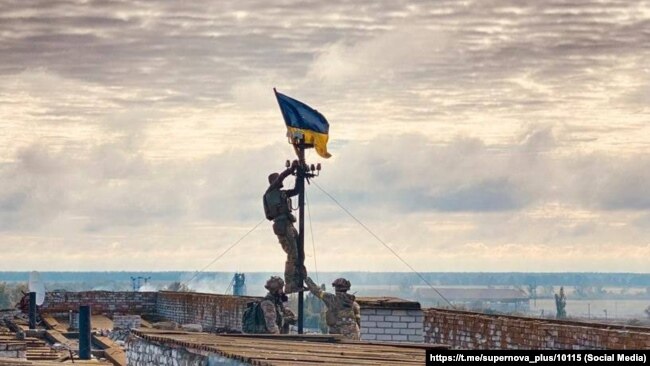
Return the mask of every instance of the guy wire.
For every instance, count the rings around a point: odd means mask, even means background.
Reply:
[[[308,216],[309,220],[310,234],[312,242],[312,247],[314,259],[314,268],[316,276],[317,282],[320,282],[318,273],[316,256],[315,243],[313,231],[312,222],[310,211],[309,200],[308,202],[306,191],[305,192],[305,201],[307,208]]]
[[[251,233],[259,226],[265,221],[263,217],[256,225],[237,240],[214,259],[200,270],[195,273],[193,277],[189,280],[184,282],[184,284],[188,284],[198,276],[202,272],[213,264],[227,253],[238,244],[246,237]]]
[[[448,304],[453,308],[455,308],[453,304],[445,297],[432,285],[417,271],[391,248],[371,230],[342,205],[342,204],[315,182],[313,182],[315,186],[325,194],[333,201],[353,219],[365,229],[369,233],[383,245],[413,272],[427,285],[434,291]]]

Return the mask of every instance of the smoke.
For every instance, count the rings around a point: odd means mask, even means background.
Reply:
[[[203,293],[224,294],[228,287],[228,283],[223,282],[218,280],[215,276],[214,278],[207,278],[195,279],[191,281],[187,284],[190,289],[197,292]]]
[[[138,290],[140,292],[157,292],[159,289],[157,287],[153,286],[150,284],[144,284],[146,285],[142,285]]]
[[[96,286],[92,287],[91,291],[115,291],[115,286],[102,285],[100,286]]]

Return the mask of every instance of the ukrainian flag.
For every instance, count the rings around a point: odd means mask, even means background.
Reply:
[[[327,152],[327,147],[329,128],[329,124],[325,117],[316,110],[299,101],[277,92],[274,87],[274,91],[287,127],[289,136],[293,136],[297,132],[304,135],[305,144],[312,144],[319,155],[324,158],[328,158],[332,155]]]

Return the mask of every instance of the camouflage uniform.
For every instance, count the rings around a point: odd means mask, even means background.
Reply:
[[[290,197],[297,195],[299,191],[295,188],[290,190],[282,190],[283,185],[282,181],[296,169],[293,165],[280,174],[274,173],[269,176],[269,187],[265,192],[263,200],[266,218],[273,221],[273,230],[277,237],[280,244],[287,255],[287,259],[285,263],[285,293],[291,293],[296,292],[302,289],[301,285],[307,270],[302,266],[298,266],[298,249],[297,245],[298,233],[293,224],[296,220],[291,211]]]
[[[298,250],[297,245],[298,233],[293,224],[295,219],[292,214],[290,218],[280,218],[275,220],[273,224],[273,230],[277,237],[279,242],[287,256],[284,273],[285,273],[285,281],[286,283],[285,292],[288,293],[296,292],[300,287],[302,280],[301,272],[297,265],[298,261]]]
[[[335,294],[326,292],[314,283],[308,276],[305,281],[310,291],[324,302],[327,307],[327,312],[326,317],[330,334],[340,334],[349,339],[356,340],[360,340],[360,308],[358,304],[355,300],[355,296],[345,293],[350,287],[349,281],[342,279],[338,279],[332,284],[336,290]]]
[[[267,282],[266,287],[269,291],[262,302],[260,303],[264,316],[268,333],[273,334],[289,334],[289,325],[295,324],[296,319],[295,315],[291,309],[285,307],[283,303],[283,295],[281,291],[284,284],[283,280],[279,277],[273,276]]]

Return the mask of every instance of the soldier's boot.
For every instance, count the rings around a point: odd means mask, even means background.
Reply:
[[[304,287],[304,283],[306,276],[306,270],[304,266],[301,266],[297,264],[295,264],[294,271],[294,277],[293,282],[295,286],[294,292],[302,291],[306,291],[306,287]]]
[[[298,292],[300,289],[296,281],[295,263],[288,261],[285,264],[285,285],[284,292],[287,294]]]
[[[301,278],[304,282],[304,280],[307,276],[307,270],[305,266],[303,265],[297,265],[296,268],[296,272]]]

